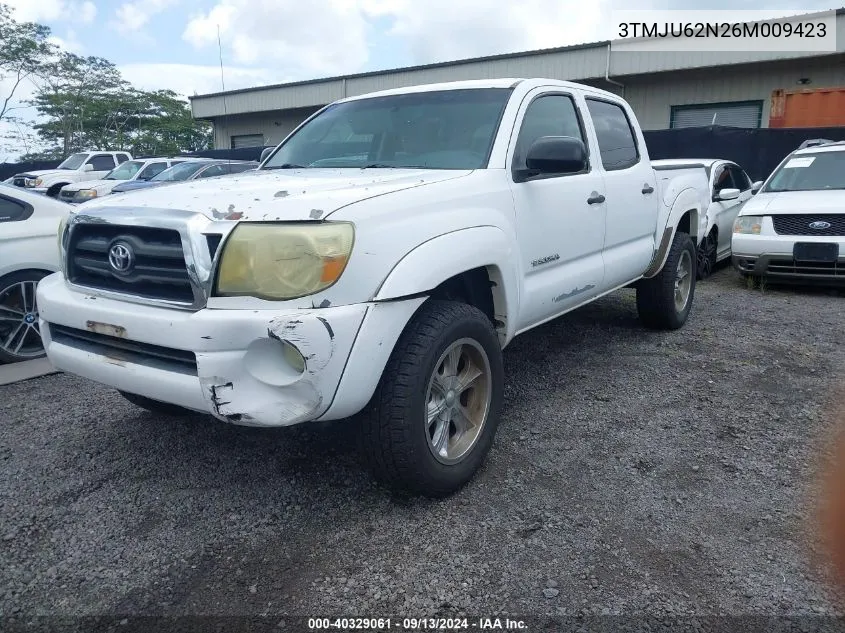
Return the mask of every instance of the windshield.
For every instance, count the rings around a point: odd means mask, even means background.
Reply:
[[[79,168],[83,163],[88,156],[88,154],[82,153],[78,153],[70,156],[61,163],[56,169],[71,170],[75,170]]]
[[[807,191],[838,189],[845,189],[845,151],[827,151],[829,152],[805,153],[794,156],[784,163],[773,175],[762,191],[768,192]]]
[[[201,168],[209,164],[206,162],[184,162],[166,169],[151,179],[150,182],[175,181],[180,181],[187,180]]]
[[[135,176],[144,164],[143,162],[137,161],[129,161],[124,163],[107,174],[104,178],[104,180],[129,180]]]
[[[511,89],[465,89],[402,94],[349,101],[330,106],[302,127],[269,159],[262,169],[303,167],[352,168],[370,167],[448,169],[474,169],[485,168],[503,110],[511,93]]]

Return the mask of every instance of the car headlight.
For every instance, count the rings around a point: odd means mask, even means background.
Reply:
[[[41,186],[43,182],[42,178],[25,178],[24,183],[25,187],[29,187],[32,188]]]
[[[96,190],[92,189],[88,189],[84,190],[78,190],[74,196],[74,199],[88,200],[89,199],[96,198],[98,194]]]
[[[59,250],[60,260],[62,259],[62,251],[63,241],[65,230],[67,226],[68,221],[68,217],[64,216],[60,221],[57,232],[57,245]]]
[[[735,221],[734,225],[733,232],[737,234],[760,234],[762,229],[763,217],[761,216],[738,216]]]
[[[310,295],[330,287],[341,277],[350,256],[354,240],[353,224],[338,222],[297,224],[243,223],[236,226],[226,242],[220,259],[215,289],[216,296],[238,296],[247,295],[270,300],[287,300]]]

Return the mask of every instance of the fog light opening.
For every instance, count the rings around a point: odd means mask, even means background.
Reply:
[[[306,360],[295,346],[287,341],[281,341],[283,350],[283,355],[286,361],[298,374],[302,374],[306,368]]]

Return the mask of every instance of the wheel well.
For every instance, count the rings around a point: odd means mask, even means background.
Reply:
[[[497,282],[493,281],[487,268],[481,267],[461,273],[450,278],[438,285],[430,294],[431,298],[458,301],[471,305],[481,310],[493,323],[497,325],[497,312],[501,313],[497,308],[493,290]]]
[[[694,241],[697,243],[699,229],[698,222],[693,220],[693,218],[697,217],[697,212],[691,209],[686,211],[680,219],[677,226],[677,231],[686,233],[693,237]]]
[[[44,276],[52,275],[54,271],[45,269],[29,268],[23,269],[15,270],[4,275],[0,276],[0,281],[12,276],[16,276],[29,273],[41,274]]]
[[[71,183],[62,182],[64,183],[58,183],[53,185],[49,187],[47,191],[47,195],[58,195],[60,189]]]

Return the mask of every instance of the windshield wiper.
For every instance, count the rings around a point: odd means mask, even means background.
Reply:
[[[279,169],[298,169],[307,168],[306,166],[292,163],[284,163],[280,165],[268,166],[262,168],[266,170]]]
[[[362,166],[361,169],[374,168],[397,168],[397,166],[395,165],[383,163],[370,163]]]

